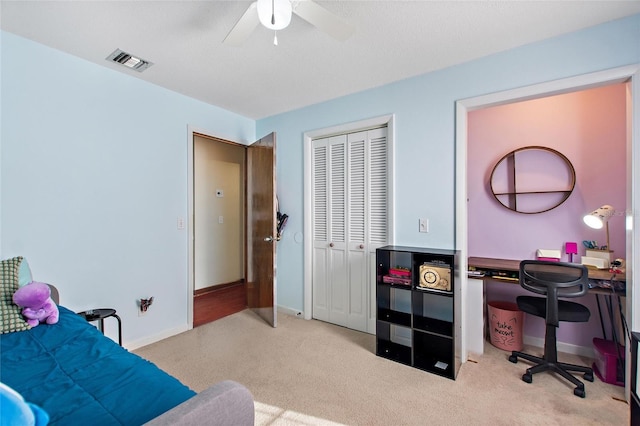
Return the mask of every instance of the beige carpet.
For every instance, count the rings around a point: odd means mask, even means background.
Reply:
[[[309,321],[279,314],[277,328],[271,328],[252,312],[247,310],[139,349],[134,352],[155,363],[197,392],[218,381],[229,379],[242,383],[253,393],[256,403],[256,425],[552,425],[629,425],[629,407],[624,400],[624,389],[595,379],[595,383],[585,382],[587,395],[585,399],[574,396],[572,386],[548,373],[536,374],[531,385],[522,381],[521,377],[528,364],[523,361],[513,364],[508,361],[508,353],[486,343],[484,355],[462,365],[456,381],[444,378],[375,356],[375,336],[313,320]],[[590,360],[561,354],[560,361],[590,364]],[[524,348],[535,353],[535,348]]]

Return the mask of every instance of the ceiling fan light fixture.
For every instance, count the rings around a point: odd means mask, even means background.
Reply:
[[[290,23],[292,15],[292,6],[290,0],[257,0],[257,10],[260,23],[267,28],[273,30],[278,30],[286,28]]]

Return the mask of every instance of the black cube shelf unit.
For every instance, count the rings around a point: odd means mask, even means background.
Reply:
[[[455,380],[461,364],[460,302],[459,267],[459,251],[398,246],[386,246],[376,250],[376,292],[377,307],[376,336],[376,355],[445,377]]]

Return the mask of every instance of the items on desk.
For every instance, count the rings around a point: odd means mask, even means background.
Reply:
[[[609,250],[591,249],[587,249],[585,256],[582,256],[581,261],[582,264],[589,267],[590,266],[594,267],[598,269],[609,269],[613,260],[612,257],[614,252]]]
[[[598,258],[599,257],[582,256],[581,259],[581,264],[586,266],[588,267],[592,267],[598,269],[606,269],[610,266],[606,259]]]
[[[624,259],[618,258],[619,259],[615,259],[611,264],[611,267],[609,271],[610,272],[614,274],[622,274],[626,273],[626,263]]]
[[[536,256],[538,260],[559,262],[561,257],[561,255],[560,250],[548,249],[538,249],[536,253]]]
[[[577,243],[575,242],[566,242],[565,245],[565,252],[568,256],[569,262],[572,263],[573,261],[573,255],[578,253],[577,248]]]
[[[584,247],[587,249],[598,249],[597,242],[598,241],[592,240],[585,240],[582,242]]]
[[[519,278],[517,272],[509,271],[489,270],[484,272],[485,276],[500,280],[513,281],[518,282]]]

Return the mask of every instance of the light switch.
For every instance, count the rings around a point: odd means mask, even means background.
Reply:
[[[428,233],[429,231],[429,220],[425,218],[421,218],[423,219],[419,219],[419,232],[424,233]]]
[[[219,221],[219,225],[220,224],[224,223],[224,219],[223,216],[219,216],[218,221]]]
[[[185,222],[184,218],[180,217],[178,217],[177,220],[177,229],[179,230],[183,230],[185,227]]]

